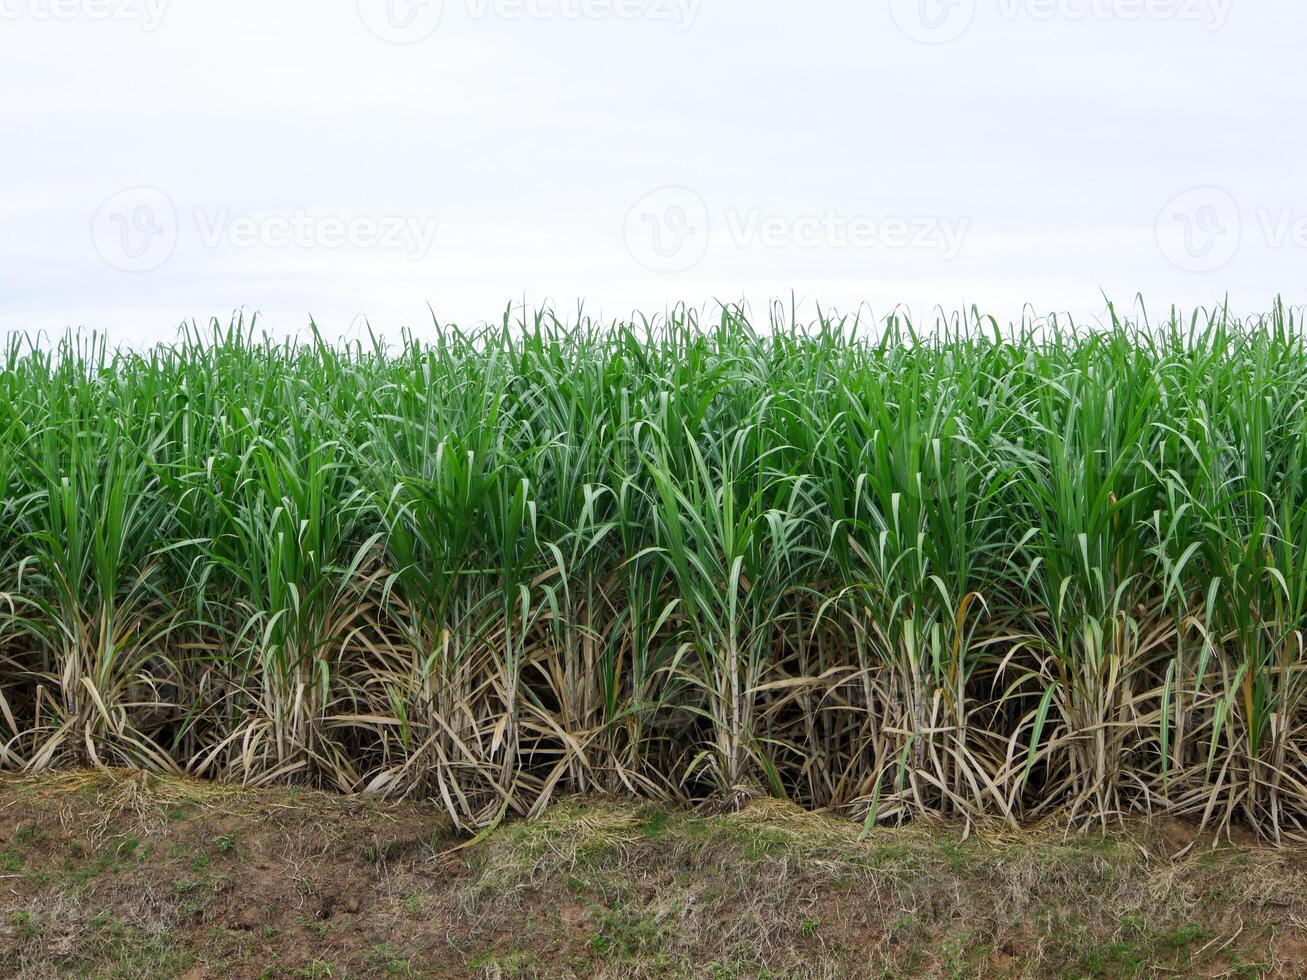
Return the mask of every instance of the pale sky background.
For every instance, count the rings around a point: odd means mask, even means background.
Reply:
[[[1229,298],[1243,312],[1307,299],[1307,2],[1292,0],[433,0],[0,0],[0,332],[94,329],[127,344],[172,338],[181,320],[258,310],[270,331],[299,331],[312,314],[328,336],[357,335],[364,317],[389,337],[438,317],[466,324],[499,317],[507,303],[545,304],[610,317],[663,310],[674,301],[748,300],[757,310],[777,296],[844,310],[978,306],[1007,320],[1024,306],[1096,316],[1106,294],[1125,306],[1141,291],[1154,311]]]

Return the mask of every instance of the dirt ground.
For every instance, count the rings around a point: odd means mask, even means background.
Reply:
[[[1110,836],[1067,836],[1060,826],[964,835],[958,827],[917,825],[877,831],[860,841],[858,826],[772,801],[717,815],[605,800],[564,802],[537,822],[509,822],[470,845],[431,804],[354,800],[294,789],[251,791],[177,779],[78,772],[35,778],[0,777],[0,975],[24,977],[462,977],[793,976],[842,977],[1307,976],[1307,853],[1212,839],[1174,822],[1137,824]]]

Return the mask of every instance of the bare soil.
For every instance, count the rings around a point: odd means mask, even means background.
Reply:
[[[24,977],[466,977],[789,976],[846,977],[1307,976],[1307,853],[1215,838],[1173,821],[1131,824],[1109,835],[1069,836],[1058,822],[1021,830],[924,825],[877,830],[862,841],[856,825],[769,800],[721,815],[609,800],[566,801],[535,822],[509,821],[473,843],[456,835],[436,805],[351,799],[295,789],[250,790],[135,774],[73,772],[33,778],[0,777],[0,975]]]

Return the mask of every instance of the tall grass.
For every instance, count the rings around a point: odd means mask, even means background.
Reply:
[[[1086,329],[1055,319],[1003,331],[975,314],[946,319],[919,335],[906,320],[793,323],[778,313],[758,332],[734,309],[708,324],[688,312],[638,324],[562,324],[550,315],[398,346],[271,343],[242,322],[140,353],[70,336],[53,347],[11,343],[0,376],[0,766],[28,771],[73,764],[128,765],[264,783],[298,780],[341,790],[436,797],[464,827],[541,809],[558,793],[591,790],[734,801],[775,793],[874,823],[931,814],[1016,821],[1057,812],[1078,826],[1149,811],[1245,825],[1270,838],[1307,838],[1307,446],[1307,350],[1295,312],[1238,320],[1223,312]]]

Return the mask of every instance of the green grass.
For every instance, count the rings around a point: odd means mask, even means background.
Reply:
[[[1076,824],[1159,810],[1301,838],[1307,814],[1303,631],[1307,610],[1307,353],[1297,312],[1278,306],[1268,315],[1236,320],[1225,311],[1084,329],[1057,318],[1004,330],[972,313],[918,332],[907,321],[789,323],[777,312],[761,330],[730,308],[710,324],[683,313],[640,324],[563,324],[550,317],[390,346],[260,342],[243,323],[140,353],[73,336],[52,347],[14,341],[0,367],[0,767],[32,769],[91,763],[436,798],[462,827],[482,827],[506,812],[537,812],[558,792],[617,791],[667,800],[779,795],[875,824],[928,815],[1029,819],[1060,811]]]

